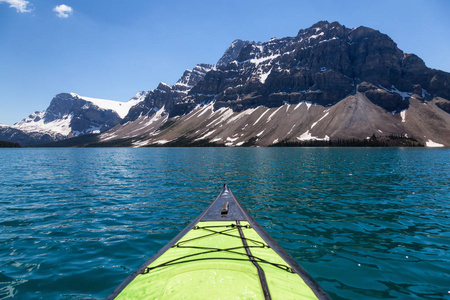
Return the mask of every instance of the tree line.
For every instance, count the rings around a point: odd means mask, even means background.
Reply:
[[[393,134],[388,136],[378,137],[374,135],[372,137],[365,139],[358,139],[354,138],[348,139],[334,139],[325,141],[323,140],[289,141],[287,140],[283,140],[268,147],[423,147],[425,146],[416,140],[416,139],[402,135]]]
[[[6,141],[0,141],[0,148],[19,148],[22,146],[18,143],[10,142]]]

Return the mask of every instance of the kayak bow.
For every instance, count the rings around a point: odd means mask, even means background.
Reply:
[[[133,273],[106,298],[109,299],[268,299],[330,299],[323,290],[299,264],[283,250],[279,244],[249,215],[225,184],[222,191],[212,204],[181,232],[142,266]]]

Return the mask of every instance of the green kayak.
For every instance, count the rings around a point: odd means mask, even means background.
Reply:
[[[330,299],[320,286],[278,244],[249,214],[237,200],[226,185],[213,203],[179,234],[129,277],[109,295],[107,299]]]

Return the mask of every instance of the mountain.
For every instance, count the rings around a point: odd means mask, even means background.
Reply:
[[[52,142],[87,134],[97,134],[105,131],[120,123],[128,113],[131,107],[144,100],[148,92],[140,92],[127,102],[123,102],[85,97],[72,93],[62,93],[55,96],[46,110],[33,113],[26,118],[10,127],[5,126],[0,129],[0,140],[19,142],[22,145],[33,145]]]
[[[198,65],[192,70],[187,70],[178,82],[172,86],[162,83],[147,94],[144,101],[133,107],[120,124],[100,135],[98,142],[107,145],[137,146],[180,145],[268,146],[275,144],[299,144],[308,141],[369,140],[379,139],[402,140],[407,144],[413,142],[430,146],[450,146],[450,73],[428,68],[418,56],[402,52],[390,37],[367,27],[348,28],[336,22],[321,21],[306,29],[300,30],[295,37],[273,38],[266,43],[234,40],[216,65]]]
[[[28,134],[20,130],[16,129],[11,126],[5,125],[0,125],[0,141],[10,142],[14,143],[18,143],[23,146],[27,146],[30,145],[44,143],[49,143],[54,141],[48,134],[41,133]]]
[[[0,128],[0,137],[10,137],[7,141],[17,142],[17,138],[34,140],[35,144],[44,140],[59,141],[71,138],[69,142],[61,142],[55,145],[104,146],[256,146],[287,145],[375,145],[410,146],[423,145],[431,147],[444,146],[450,147],[450,73],[428,68],[417,55],[404,53],[389,36],[367,27],[348,28],[336,22],[321,21],[306,29],[301,29],[295,37],[273,38],[266,42],[234,40],[216,64],[200,64],[185,72],[173,86],[161,82],[156,89],[139,93],[127,103],[83,97],[73,93],[56,95],[47,110],[35,113],[11,127]]]

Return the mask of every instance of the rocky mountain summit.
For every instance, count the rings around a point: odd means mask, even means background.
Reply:
[[[336,22],[321,21],[306,29],[299,31],[296,37],[274,38],[266,43],[234,40],[216,65],[198,65],[192,71],[188,70],[175,85],[160,84],[157,89],[150,91],[145,100],[132,109],[121,125],[101,135],[99,141],[137,146],[169,144],[214,144],[231,146],[250,145],[266,146],[282,142],[295,142],[311,140],[366,139],[373,136],[395,136],[415,139],[422,144],[450,146],[450,73],[428,68],[418,56],[402,52],[390,37],[367,27],[348,28]]]
[[[273,38],[266,42],[234,40],[215,65],[200,64],[185,72],[173,86],[161,82],[156,89],[141,93],[120,108],[74,94],[58,94],[46,111],[33,114],[15,125],[13,129],[44,134],[54,140],[94,133],[99,135],[92,139],[80,141],[80,145],[124,146],[193,145],[244,146],[301,145],[307,142],[329,142],[347,140],[370,141],[384,139],[396,140],[392,145],[450,146],[450,73],[428,68],[418,56],[402,52],[390,37],[367,27],[348,28],[336,22],[321,21],[306,29],[301,29],[295,37]]]

